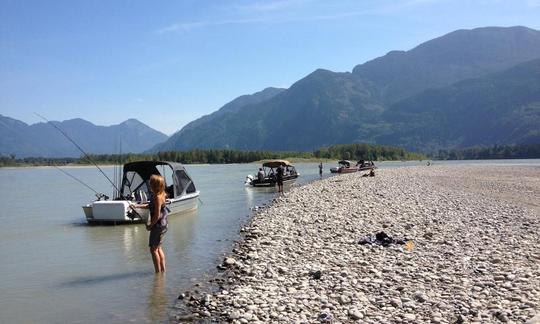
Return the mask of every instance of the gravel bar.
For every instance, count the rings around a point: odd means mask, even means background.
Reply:
[[[184,305],[189,312],[171,316],[176,321],[222,322],[343,323],[518,323],[535,322],[540,314],[540,167],[467,165],[455,166],[431,166],[378,169],[375,177],[362,177],[360,173],[340,175],[295,188],[276,198],[271,205],[255,212],[248,226],[242,228],[243,240],[236,243],[231,253],[218,267],[222,272],[212,280],[213,288],[205,292],[189,291],[181,295],[178,305]],[[408,244],[358,244],[362,239],[382,231],[394,239],[404,240]]]

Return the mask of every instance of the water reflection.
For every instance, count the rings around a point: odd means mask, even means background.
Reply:
[[[88,276],[77,278],[67,281],[61,283],[57,286],[64,288],[69,287],[84,286],[102,284],[110,284],[111,281],[115,281],[126,280],[133,278],[140,278],[145,277],[150,275],[150,273],[141,271],[135,271],[137,272],[122,273],[118,273],[105,275],[93,276]]]
[[[150,292],[148,299],[147,312],[147,317],[151,322],[155,322],[163,320],[164,314],[166,314],[167,309],[169,300],[166,291],[166,273],[157,273],[154,277],[151,294]]]
[[[169,218],[168,230],[164,239],[164,250],[167,260],[169,260],[169,255],[173,256],[178,260],[185,258],[187,254],[188,247],[193,244],[193,239],[197,232],[194,228],[198,215],[198,210],[193,210]],[[172,250],[168,249],[172,246]]]

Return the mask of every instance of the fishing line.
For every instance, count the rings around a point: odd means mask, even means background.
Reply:
[[[66,171],[57,166],[53,164],[52,166],[54,167],[66,175],[70,177],[83,185],[94,192],[96,195],[100,195],[102,194],[98,192],[87,184],[82,181]]]
[[[44,117],[39,114],[34,112],[34,114],[41,118],[56,129],[62,134],[71,142],[84,154],[85,158],[93,164],[113,186],[118,192],[120,192],[116,185],[104,172],[88,154],[72,139],[60,128],[56,125],[48,120]]]

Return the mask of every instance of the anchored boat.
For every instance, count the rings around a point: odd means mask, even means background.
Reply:
[[[358,171],[363,171],[375,169],[377,168],[374,163],[373,161],[369,161],[361,160],[357,162]]]
[[[353,166],[351,161],[345,160],[340,160],[338,163],[338,167],[335,167],[330,169],[331,173],[353,173],[355,172],[368,170],[375,169],[376,167],[373,162],[374,161],[369,161],[361,160],[356,163],[357,164]]]
[[[97,200],[82,207],[89,223],[122,223],[147,222],[149,215],[149,210],[138,208],[133,209],[129,206],[134,203],[139,204],[147,203],[151,193],[149,185],[150,178],[153,174],[164,176],[166,183],[166,189],[167,195],[166,206],[169,210],[169,214],[181,213],[196,209],[198,206],[199,191],[197,191],[195,185],[183,165],[174,162],[160,161],[140,161],[128,163],[123,165],[122,179],[116,199],[110,200],[105,195],[97,195]]]
[[[294,166],[288,161],[284,160],[271,160],[262,164],[262,167],[258,174],[254,176],[252,175],[248,175],[244,184],[249,185],[256,187],[274,187],[277,183],[277,168],[282,167],[284,172],[283,175],[283,180],[284,184],[292,182],[300,175],[296,170]]]
[[[331,168],[330,171],[332,173],[351,173],[359,171],[357,170],[359,169],[355,166],[352,166],[352,162],[348,160],[342,160],[338,161],[338,167]]]

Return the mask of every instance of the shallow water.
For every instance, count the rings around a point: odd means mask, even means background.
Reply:
[[[275,190],[256,189],[244,186],[245,175],[257,171],[257,164],[189,165],[187,169],[201,193],[198,212],[170,216],[170,228],[165,238],[164,248],[167,258],[168,271],[165,276],[154,276],[152,263],[148,250],[148,234],[143,225],[91,226],[86,224],[80,205],[93,200],[93,192],[54,168],[34,168],[0,169],[0,195],[2,202],[0,240],[0,323],[25,322],[95,322],[160,321],[167,318],[167,311],[181,291],[213,269],[238,236],[240,227],[247,221],[252,207],[268,202],[275,194]],[[97,190],[110,195],[112,190],[106,179],[94,167],[64,169]],[[318,178],[317,163],[302,163],[297,166],[301,176],[299,184]],[[103,168],[112,179],[113,167]]]
[[[167,321],[167,314],[179,293],[190,288],[193,283],[204,279],[204,274],[210,273],[239,236],[239,229],[249,218],[251,207],[267,203],[276,195],[274,190],[256,189],[243,186],[244,176],[257,170],[257,164],[233,164],[229,165],[188,165],[187,169],[201,193],[198,212],[169,217],[170,228],[165,238],[164,248],[167,258],[168,271],[165,276],[155,276],[148,248],[148,234],[143,225],[87,226],[80,206],[92,200],[93,192],[53,168],[32,168],[0,169],[0,195],[1,199],[0,226],[0,323],[25,323],[106,322],[111,323]],[[94,167],[64,169],[99,191],[108,194],[112,192],[111,187]],[[435,162],[435,164],[485,164],[540,165],[540,160],[498,160],[494,161],[467,161]],[[302,184],[318,178],[318,163],[298,163],[297,168],[301,175],[296,184]],[[427,162],[386,162],[377,164],[380,168],[423,165]],[[112,177],[113,167],[103,168]],[[325,176],[333,164],[325,164]]]

